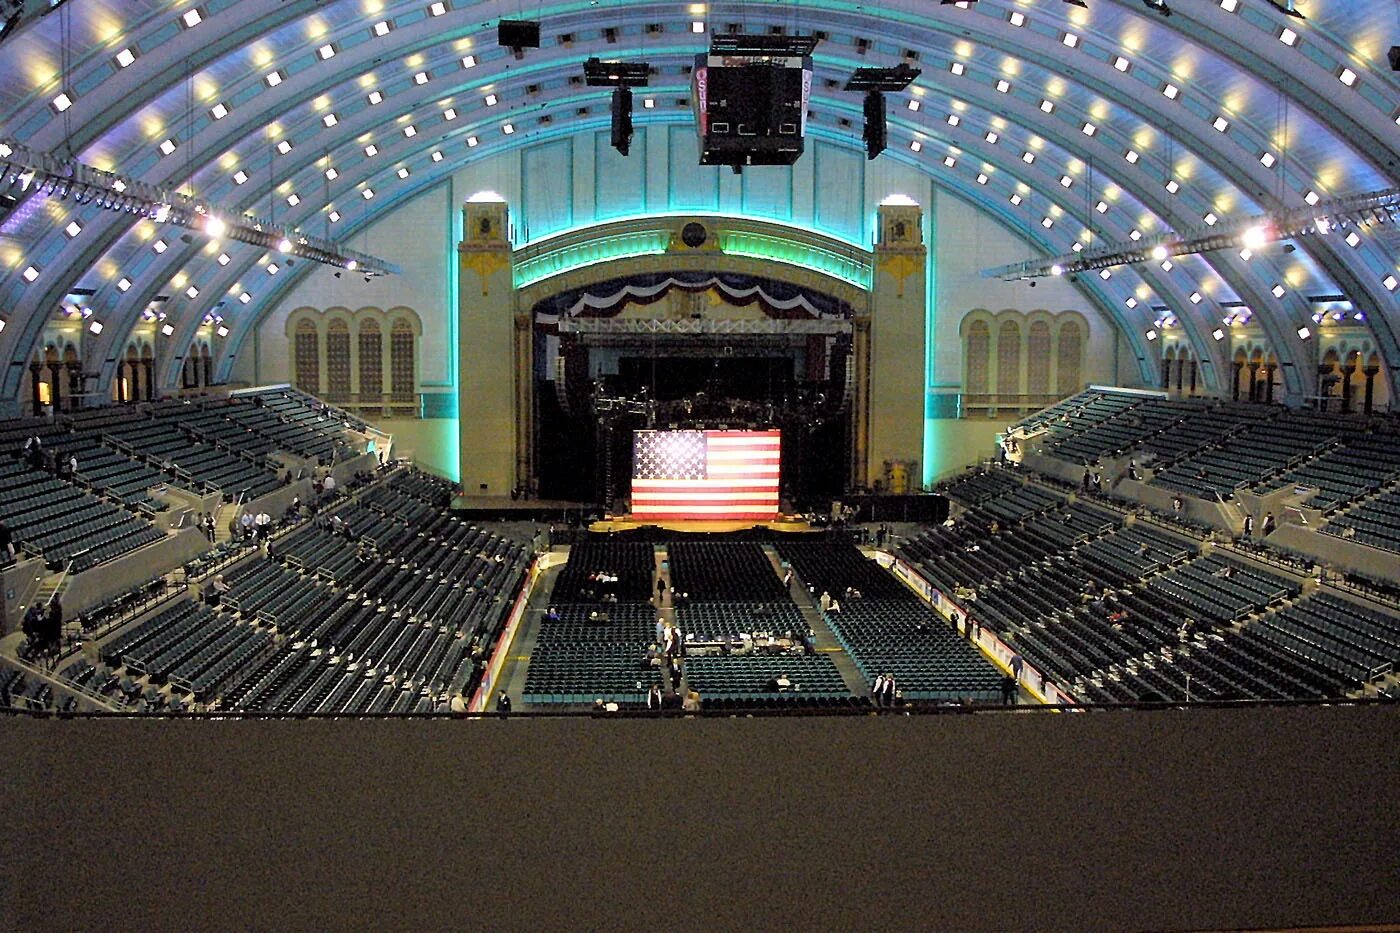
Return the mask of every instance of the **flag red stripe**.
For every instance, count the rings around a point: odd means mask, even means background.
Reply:
[[[777,431],[707,431],[703,433],[705,441],[704,479],[666,478],[667,440],[663,438],[648,438],[648,470],[663,473],[663,478],[633,478],[633,514],[640,518],[659,519],[684,519],[688,518],[758,520],[775,517],[778,511],[781,468],[781,433]],[[693,439],[677,440],[676,451],[686,450],[692,458],[695,448]]]

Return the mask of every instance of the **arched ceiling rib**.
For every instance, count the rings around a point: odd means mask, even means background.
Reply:
[[[702,15],[682,4],[574,2],[543,7],[545,47],[517,60],[494,46],[494,20],[519,13],[512,3],[459,3],[432,17],[426,3],[329,3],[263,0],[203,3],[192,29],[177,24],[190,5],[71,2],[0,44],[0,128],[54,150],[69,144],[83,159],[149,180],[180,181],[192,169],[194,190],[218,205],[276,214],[321,234],[326,198],[358,228],[475,156],[570,130],[573,108],[604,100],[568,83],[585,57],[644,57],[663,66],[652,91],[660,106],[638,113],[638,123],[684,119],[674,99],[689,95],[680,67],[706,40],[688,29],[692,20],[827,32],[818,52],[818,80],[842,78],[856,64],[889,64],[913,50],[925,72],[911,93],[891,99],[891,147],[1014,229],[1033,228],[1035,247],[1056,254],[1084,238],[1086,219],[1100,240],[1200,223],[1208,213],[1223,216],[1396,182],[1400,85],[1385,68],[1386,35],[1379,1],[1311,5],[1307,22],[1292,21],[1262,0],[1178,0],[1169,20],[1128,2],[1002,4],[986,0],[964,10],[920,0],[891,0],[873,13],[853,3],[821,2],[795,9],[765,2],[715,5]],[[156,256],[147,227],[59,202],[13,211],[0,230],[19,237],[0,287],[11,326],[0,336],[0,352],[22,360],[51,310],[79,283],[99,287],[93,303],[109,322],[100,340],[101,358],[112,356],[152,296],[169,293],[179,306],[177,347],[236,284],[254,298],[230,317],[232,347],[287,285],[262,271],[263,254],[240,244],[184,244],[167,231],[168,250]],[[1294,392],[1308,388],[1311,368],[1295,328],[1308,320],[1308,295],[1345,293],[1361,308],[1395,367],[1395,296],[1381,281],[1396,270],[1394,246],[1367,236],[1355,247],[1328,241],[1242,261],[1232,254],[1182,258],[1169,272],[1149,264],[1083,283],[1095,303],[1110,310],[1136,345],[1163,305],[1181,319],[1199,357],[1221,363],[1210,334],[1224,304],[1248,303],[1291,368]],[[859,134],[858,100],[822,86],[813,104],[817,135]],[[64,55],[59,35],[64,15],[71,25],[67,82],[54,79]],[[60,116],[50,102],[65,87],[74,105]],[[166,137],[178,141],[174,153],[162,159],[155,146]],[[112,60],[124,48],[139,55],[127,69]],[[500,134],[507,113],[521,129],[514,139]],[[196,299],[171,291],[178,281],[199,287]],[[32,263],[44,273],[32,285],[18,273]],[[62,229],[74,218],[84,229],[71,240]],[[1337,80],[1344,67],[1357,77],[1352,88]],[[488,89],[501,99],[493,109],[480,101]],[[1278,40],[1285,27],[1298,36],[1292,47]],[[368,183],[377,194],[370,202],[355,195]],[[114,285],[123,275],[135,284],[123,295]],[[604,40],[603,27],[619,29],[617,44]],[[293,145],[285,156],[271,148],[281,138]],[[372,88],[386,96],[379,106],[365,100]],[[276,67],[282,81],[270,88],[265,76]],[[380,21],[393,23],[386,36],[371,30]],[[326,61],[316,51],[329,42],[335,54]],[[323,157],[340,177],[325,181]],[[420,69],[432,76],[421,86],[411,76]]]

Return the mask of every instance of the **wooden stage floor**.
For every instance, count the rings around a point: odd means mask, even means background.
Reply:
[[[697,519],[675,520],[633,519],[629,514],[607,518],[590,524],[588,530],[602,533],[631,531],[647,527],[660,528],[664,530],[685,533],[726,533],[761,528],[784,533],[815,532],[824,530],[794,516],[783,516],[767,521],[741,520],[715,520]]]

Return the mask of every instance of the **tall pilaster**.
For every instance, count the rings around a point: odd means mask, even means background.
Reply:
[[[463,491],[469,495],[505,495],[523,478],[517,475],[517,403],[518,353],[515,347],[515,325],[511,246],[508,240],[508,205],[500,201],[469,201],[463,206],[464,238],[458,247],[460,280],[459,335],[459,438],[460,474]]]
[[[923,239],[922,210],[916,203],[892,203],[879,206],[880,237],[876,247],[870,311],[868,419],[868,455],[865,459],[864,483],[898,493],[917,491],[921,483],[924,421],[924,375],[926,342],[927,252]]]

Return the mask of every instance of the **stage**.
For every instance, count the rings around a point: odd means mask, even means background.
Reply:
[[[449,508],[452,512],[466,518],[478,518],[501,519],[511,521],[528,521],[565,522],[575,519],[580,519],[589,512],[596,512],[597,506],[588,503],[563,500],[531,499],[513,499],[507,496],[475,496],[460,495],[452,497]]]
[[[809,522],[796,516],[779,516],[769,520],[665,519],[635,518],[630,515],[609,516],[589,524],[588,531],[599,533],[630,532],[645,528],[656,528],[671,532],[700,534],[709,533],[730,533],[753,530],[764,530],[781,533],[800,533],[825,531],[830,529],[815,527]]]

